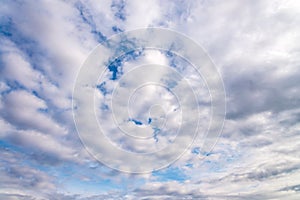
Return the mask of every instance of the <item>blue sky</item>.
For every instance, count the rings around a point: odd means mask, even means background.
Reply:
[[[2,0],[0,7],[0,178],[0,199],[208,199],[299,199],[300,175],[300,89],[299,52],[300,30],[299,25],[300,5],[298,1],[240,1],[236,0],[222,1],[140,1],[136,0],[122,1],[76,1],[14,1]],[[104,165],[87,152],[76,130],[72,112],[72,99],[74,84],[83,63],[100,42],[104,48],[109,47],[108,40],[115,34],[147,27],[165,28],[185,35],[203,47],[213,61],[222,78],[226,94],[226,121],[218,142],[211,152],[202,151],[201,145],[202,137],[197,138],[191,147],[175,162],[163,169],[141,174],[125,173]],[[200,119],[199,133],[205,131],[209,122],[210,106],[209,91],[202,76],[198,74],[191,65],[179,56],[166,51],[151,49],[139,49],[114,60],[106,61],[111,64],[95,85],[95,113],[103,131],[112,144],[129,152],[145,153],[163,149],[175,140],[179,124],[187,134],[190,130],[181,117],[181,110],[186,108],[191,119]],[[183,76],[199,97],[197,105],[201,112],[195,114],[189,96],[179,104],[174,93],[181,97],[187,94],[179,76],[171,69]],[[146,85],[135,91],[126,105],[122,100],[131,85],[138,84],[145,80],[163,79],[169,87]],[[121,133],[151,135],[149,141],[140,143]],[[147,64],[171,66],[160,70],[156,68],[133,68]],[[125,166],[136,161],[124,157],[119,159]],[[114,102],[115,108],[110,108],[110,101]],[[125,108],[129,110],[130,116],[125,115]],[[180,137],[183,144],[186,138]],[[118,86],[118,92],[113,93]]]

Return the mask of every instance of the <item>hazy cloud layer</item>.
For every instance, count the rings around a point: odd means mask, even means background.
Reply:
[[[139,1],[135,0],[125,1],[25,1],[5,1],[0,5],[0,158],[0,198],[9,199],[182,199],[299,199],[300,161],[300,72],[299,68],[300,58],[300,4],[297,0],[283,1]],[[205,154],[198,147],[201,140],[197,140],[193,147],[171,166],[161,171],[150,174],[135,175],[117,172],[97,162],[86,151],[79,139],[74,125],[72,113],[72,93],[75,79],[81,65],[90,52],[99,42],[103,42],[116,33],[145,27],[162,27],[180,32],[202,45],[216,65],[223,79],[226,91],[227,117],[222,136],[212,152]],[[146,62],[183,65],[180,60],[172,62],[167,56],[157,51],[146,51],[137,59],[130,59],[121,63],[124,70]],[[142,152],[149,149],[150,143],[138,145],[128,140],[122,140],[122,146],[127,149]],[[113,88],[114,81],[110,79],[114,75],[112,70],[107,73],[107,81],[105,87],[99,87],[98,99],[104,102],[102,94]],[[205,110],[209,104],[206,98],[207,92],[202,85],[198,92],[204,97],[200,103],[203,108],[203,121],[209,111]],[[192,71],[182,69],[182,74],[188,76],[190,83],[199,86],[198,77],[194,77]],[[104,129],[113,132],[110,119],[107,119]],[[123,139],[115,134],[110,136],[114,143]],[[142,114],[145,107],[142,101],[136,101]],[[132,125],[148,122],[131,120]],[[162,97],[153,95],[153,102]],[[161,138],[162,146],[168,143]],[[140,113],[133,113],[138,117]]]

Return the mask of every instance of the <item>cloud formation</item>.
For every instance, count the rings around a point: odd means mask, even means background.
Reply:
[[[300,33],[299,23],[300,5],[297,1],[214,1],[155,1],[143,2],[134,0],[128,1],[59,1],[4,1],[0,7],[0,152],[0,198],[7,199],[143,199],[282,199],[298,199],[300,195],[299,191],[300,169],[300,127],[299,123],[300,115],[299,49]],[[200,148],[201,138],[195,141],[194,146],[172,165],[158,172],[147,174],[135,175],[119,173],[97,162],[84,148],[77,134],[72,117],[72,95],[75,79],[81,65],[90,52],[99,42],[103,42],[116,33],[145,27],[155,27],[168,28],[184,34],[203,46],[216,65],[223,79],[226,91],[227,117],[223,133],[212,152],[203,152]],[[177,66],[185,76],[189,77],[189,84],[199,88],[198,93],[203,98],[198,102],[204,110],[201,120],[206,121],[210,103],[207,98],[207,90],[201,78],[181,61],[158,51],[144,51],[125,57],[122,63],[117,63],[107,71],[105,83],[97,83],[99,87],[96,96],[100,102],[109,101],[109,95],[104,95],[112,90],[116,79],[127,73],[127,69],[140,64],[151,63]],[[115,143],[122,141],[122,147],[129,150],[142,152],[151,149],[151,144],[145,143],[137,144],[131,141],[123,139],[112,130],[111,119],[107,119],[102,127],[112,134],[108,135]],[[128,121],[132,126],[150,124],[148,116],[141,114],[147,105],[138,99],[136,103],[140,110],[134,110],[133,118]],[[100,104],[99,118],[107,116],[105,112],[106,104]],[[142,95],[151,95],[151,88],[147,89]],[[163,147],[168,141],[158,137]],[[158,91],[152,97],[154,102],[161,97],[156,95]],[[138,81],[138,77],[130,81]]]

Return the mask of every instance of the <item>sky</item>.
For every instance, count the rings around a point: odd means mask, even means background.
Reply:
[[[300,38],[300,4],[298,0],[230,1],[205,0],[193,1],[182,0],[174,1],[103,0],[99,1],[60,0],[21,1],[0,0],[0,199],[149,199],[300,199]]]

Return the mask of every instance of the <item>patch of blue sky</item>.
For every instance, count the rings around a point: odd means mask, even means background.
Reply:
[[[244,154],[241,153],[243,152],[239,150],[241,146],[242,149],[243,147],[240,145],[238,145],[235,150],[230,145],[222,143],[217,144],[222,147],[220,148],[223,149],[223,152],[220,152],[223,156],[224,154],[223,158],[226,163],[233,163],[241,159]]]
[[[88,9],[86,7],[81,1],[77,1],[75,4],[76,9],[79,11],[80,15],[80,16],[84,22],[88,24],[93,28],[97,27],[96,26],[95,21],[94,23],[93,17],[90,13]]]
[[[42,163],[38,161],[31,158],[25,158],[28,153],[24,152],[24,161],[21,161],[26,165],[44,172],[55,178],[55,182],[59,185],[71,184],[80,182],[83,184],[87,184],[87,187],[91,188],[93,184],[97,184],[97,188],[100,190],[98,187],[111,189],[112,188],[119,188],[118,184],[117,184],[113,178],[109,178],[111,174],[111,176],[115,176],[114,171],[110,170],[110,171],[105,167],[96,161],[89,161],[85,160],[83,163],[79,164],[75,162],[71,161],[65,161],[58,163],[54,164],[50,162],[44,162]]]
[[[35,147],[31,148],[27,147],[29,148],[26,148],[29,153],[30,157],[30,159],[34,160],[41,165],[48,166],[53,166],[61,164],[62,162],[61,158],[59,157],[55,154],[47,152],[41,151],[37,148]]]
[[[143,122],[136,119],[131,119],[133,118],[129,119],[129,121],[131,121],[135,123],[135,125],[143,125]]]
[[[175,55],[172,51],[168,50],[164,51],[161,51],[161,53],[164,53],[167,58],[173,58]]]
[[[194,154],[196,154],[196,155],[200,154],[200,147],[194,147],[191,152]]]
[[[101,103],[100,108],[102,111],[109,111],[110,110],[108,105],[104,103]]]
[[[48,153],[40,151],[33,146],[31,147],[27,146],[25,147],[19,139],[14,136],[7,135],[9,136],[6,137],[1,139],[0,142],[0,149],[11,152],[12,153],[17,155],[21,155],[21,158],[23,158],[22,162],[27,165],[45,171],[47,171],[47,166],[52,166],[56,168],[58,163],[62,163],[61,162],[57,156],[55,156],[50,153]]]
[[[200,147],[196,147],[194,148],[190,151],[194,154],[199,155],[199,154],[203,156],[209,156],[213,154],[213,152],[209,152],[201,151]]]
[[[14,23],[12,18],[8,17],[2,17],[0,21],[1,26],[0,39],[0,46],[6,47],[8,43],[3,40],[1,40],[1,36],[7,39],[13,43],[21,51],[21,55],[25,61],[29,63],[32,68],[37,71],[46,78],[48,82],[57,87],[59,87],[59,83],[56,82],[49,77],[43,68],[43,66],[47,57],[47,52],[40,46],[38,42],[33,39],[29,37],[24,35],[23,33],[19,31],[16,24]],[[7,81],[11,88],[17,89],[15,88],[20,88],[25,89],[25,86],[13,81]],[[0,55],[7,53],[12,53],[5,49],[0,47]],[[0,59],[0,69],[6,66],[4,64]],[[51,62],[49,59],[47,62]]]
[[[190,65],[187,60],[186,60],[182,57],[176,53],[175,53],[170,50],[166,50],[168,51],[164,51],[160,52],[163,53],[166,57],[168,60],[170,66],[177,69],[177,70],[181,71],[188,65]]]
[[[113,26],[112,29],[114,33],[120,33],[125,31],[117,26]]]
[[[182,182],[188,179],[188,176],[181,170],[177,167],[173,167],[169,166],[171,167],[157,171],[152,172],[152,175],[157,179],[155,180],[163,182],[170,181],[175,181]]]
[[[236,151],[237,150],[233,150],[231,146],[227,144],[219,143],[221,144],[217,144],[217,146],[221,147],[220,150],[213,151],[209,152],[200,152],[201,155],[206,156],[205,160],[204,161],[204,165],[208,166],[209,169],[213,172],[222,172],[224,171],[230,166],[240,159],[241,159],[241,153]],[[217,156],[216,157],[212,157],[210,156],[214,155],[217,154]],[[219,147],[215,147],[216,150]]]
[[[122,21],[125,21],[126,19],[126,12],[125,8],[126,4],[124,0],[113,0],[112,4],[111,5],[111,9],[114,13],[114,16],[118,19]]]
[[[42,98],[38,91],[34,90],[33,89],[31,93],[38,98]]]
[[[10,142],[2,139],[1,141],[0,139],[0,150],[3,151],[11,152],[13,154],[17,156],[19,154],[22,159],[17,161],[22,162],[22,165],[25,165],[39,170],[47,173],[52,167],[55,172],[59,167],[56,165],[46,165],[42,164],[36,160],[32,157],[33,154],[31,150],[27,148],[22,147],[21,145],[17,145]],[[0,162],[4,162],[6,161],[1,158],[0,157]]]
[[[98,30],[95,22],[94,21],[93,16],[89,11],[89,9],[81,2],[79,1],[75,3],[75,7],[76,7],[80,14],[80,16],[84,23],[88,24],[89,25],[91,29],[91,33],[95,36],[97,41],[99,42],[103,42],[107,40],[107,38],[102,32]]]
[[[126,53],[126,54],[123,59],[125,59],[123,60],[127,62],[130,61],[135,60],[141,56],[143,52],[143,50],[135,50],[127,52]]]
[[[225,171],[224,164],[223,166],[222,162],[218,161],[212,161],[214,160],[205,159],[203,164],[207,166],[208,166],[209,170],[212,172],[221,172]]]
[[[1,95],[5,95],[13,91],[20,90],[24,90],[28,91],[28,89],[23,85],[17,81],[6,80],[5,82],[8,87],[7,89],[1,92]]]
[[[103,42],[107,40],[106,36],[102,33],[101,32],[96,30],[92,30],[91,32],[94,36],[95,35],[97,41],[99,42]]]
[[[117,46],[116,47],[115,49],[114,46],[110,46],[115,50],[113,57],[114,60],[117,57],[115,56],[123,57],[123,59],[130,60],[131,60],[139,56],[140,56],[140,51],[136,50],[138,46],[138,44],[134,41],[131,40],[127,38],[122,38],[121,41],[118,41],[117,44],[113,44]]]
[[[193,164],[192,163],[188,163],[184,165],[189,168],[193,168]]]
[[[109,70],[112,74],[110,79],[113,80],[117,80],[119,75],[121,74],[121,70],[122,62],[120,59],[115,59],[108,67]]]
[[[178,84],[178,80],[170,79],[172,78],[169,78],[162,80],[167,87],[167,90],[170,92],[172,92],[171,89],[176,87]]]
[[[12,26],[12,18],[7,16],[4,16],[0,17],[0,35],[7,37],[11,37],[13,35],[11,30]]]
[[[56,180],[58,184],[63,186],[62,190],[65,192],[66,190],[77,194],[79,193],[84,194],[88,193],[91,194],[99,194],[99,192],[107,191],[112,190],[124,190],[127,186],[132,184],[129,179],[118,172],[110,169],[102,165],[96,161],[87,161],[81,165],[71,164],[64,164],[57,167],[49,170],[49,173],[54,174],[57,178]],[[133,181],[143,181],[140,179],[136,179]]]
[[[96,86],[96,87],[104,96],[108,94],[109,92],[106,87],[106,82],[105,81],[101,83]]]
[[[156,142],[158,142],[158,137],[157,137],[159,133],[159,132],[162,130],[156,127],[152,127],[152,128],[154,132],[153,133],[153,137]]]
[[[44,51],[41,51],[41,49],[39,49],[39,44],[33,39],[29,37],[24,35],[23,33],[19,31],[18,27],[15,23],[11,17],[6,16],[0,18],[0,35],[3,37],[8,39],[18,46],[18,48],[29,58],[33,57],[33,56],[37,57],[37,55],[44,55]]]
[[[119,48],[124,50],[125,51],[122,55],[121,53],[121,56],[117,58],[113,57],[110,61],[108,65],[108,68],[111,73],[111,80],[116,80],[123,74],[122,69],[124,62],[128,62],[134,60],[136,60],[142,53],[141,51],[137,50],[131,51],[133,50],[130,50],[126,51],[125,50],[130,48],[122,46]]]
[[[37,169],[57,178],[59,180],[61,180],[67,178],[68,176],[72,176],[75,172],[70,171],[71,166],[75,164],[67,162],[61,162],[58,164],[53,164],[50,162],[44,162],[42,163],[36,160],[31,158],[26,158],[28,159],[24,159],[23,163],[27,162],[26,163],[27,165],[35,169]]]
[[[5,140],[1,139],[0,142],[0,148],[7,149],[18,152],[24,152],[24,148],[23,148],[19,146],[14,145],[9,142]]]

